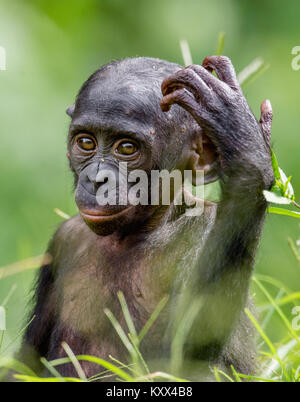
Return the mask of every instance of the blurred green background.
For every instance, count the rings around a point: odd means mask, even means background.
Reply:
[[[69,119],[65,114],[66,107],[73,103],[76,94],[83,81],[100,66],[114,59],[130,56],[151,56],[182,63],[179,40],[183,38],[189,42],[195,63],[201,63],[204,57],[215,52],[219,31],[226,31],[225,54],[230,56],[238,72],[258,56],[262,56],[272,67],[254,83],[245,88],[245,93],[257,117],[261,101],[270,97],[274,110],[273,143],[282,168],[288,175],[292,175],[296,195],[300,193],[299,149],[300,143],[300,115],[299,111],[300,73],[291,69],[291,49],[300,44],[299,30],[300,4],[298,0],[283,2],[276,0],[97,0],[0,0],[0,45],[7,51],[7,71],[0,71],[0,187],[1,191],[0,204],[0,266],[43,253],[51,235],[62,219],[53,212],[56,207],[71,215],[76,212],[72,194],[72,181],[65,155]],[[296,240],[300,235],[299,221],[286,217],[268,216],[256,268],[257,272],[270,275],[282,281],[294,291],[300,290],[300,269],[287,243],[288,235]],[[25,312],[29,299],[34,270],[0,280],[0,305],[13,286],[17,287],[7,306],[7,330],[4,343],[9,343],[26,320]],[[282,327],[274,320],[271,336],[275,342],[281,335]]]

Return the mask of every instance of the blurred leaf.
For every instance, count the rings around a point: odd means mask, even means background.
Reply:
[[[289,198],[289,199],[294,200],[294,190],[291,184],[290,179],[291,181],[291,175],[288,179],[287,177],[281,168],[279,166],[279,169],[281,180],[283,195]]]
[[[0,367],[7,368],[16,372],[19,374],[27,375],[32,376],[36,376],[36,375],[33,370],[21,362],[13,358],[6,357],[0,359]]]
[[[264,190],[263,193],[265,197],[265,199],[269,202],[279,204],[291,204],[292,202],[291,200],[285,197],[281,196],[279,196],[275,193],[270,191]]]

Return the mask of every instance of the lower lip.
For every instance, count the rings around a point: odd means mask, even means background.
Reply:
[[[102,214],[90,211],[80,211],[80,214],[83,218],[85,220],[92,223],[99,223],[108,221],[119,218],[120,217],[128,213],[133,207],[134,206],[131,206],[117,213],[113,214]]]

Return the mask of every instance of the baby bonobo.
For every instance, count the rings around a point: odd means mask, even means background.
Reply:
[[[32,321],[26,332],[20,358],[43,376],[51,376],[38,365],[40,356],[50,360],[67,357],[62,342],[67,343],[75,355],[92,355],[110,361],[110,355],[124,363],[128,362],[127,350],[104,311],[110,310],[127,334],[128,330],[117,294],[122,291],[137,332],[141,330],[162,299],[169,295],[168,301],[151,329],[141,342],[140,349],[151,370],[164,370],[197,381],[213,380],[212,367],[216,366],[226,371],[232,364],[240,373],[249,374],[255,370],[255,349],[252,330],[243,309],[249,305],[249,284],[266,210],[263,190],[272,188],[273,174],[270,154],[271,106],[269,100],[263,103],[260,123],[254,117],[240,88],[232,63],[227,57],[213,56],[205,58],[202,66],[194,65],[185,68],[163,60],[147,58],[134,58],[111,62],[101,68],[86,81],[78,94],[75,105],[68,108],[67,113],[72,118],[68,138],[68,156],[75,181],[75,199],[80,213],[61,225],[50,243],[45,264],[41,269],[37,287]],[[220,180],[222,195],[219,203],[204,202],[204,212],[196,217],[189,213],[195,204],[176,205],[175,200],[184,183],[170,186],[170,204],[147,202],[152,192],[139,203],[132,203],[128,194],[138,184],[126,178],[126,192],[122,178],[138,170],[143,171],[151,184],[151,173],[155,171],[180,172],[191,171],[194,184],[197,171],[204,171],[204,184]],[[115,178],[115,203],[99,203],[99,195],[108,181],[107,172]],[[81,365],[87,378],[98,374],[101,369],[93,363],[82,361]],[[77,377],[74,367],[71,363],[56,368],[64,377]],[[170,355],[182,356],[180,365],[169,367]]]

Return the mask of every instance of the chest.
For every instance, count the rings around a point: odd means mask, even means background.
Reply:
[[[60,259],[60,265],[57,269],[57,275],[55,287],[55,304],[58,310],[57,312],[65,324],[85,334],[103,332],[103,327],[111,328],[110,323],[106,316],[105,311],[110,310],[120,323],[124,323],[124,312],[119,300],[119,291],[123,294],[127,304],[129,312],[137,330],[141,330],[162,299],[174,293],[174,288],[184,282],[197,260],[201,247],[202,240],[201,236],[195,236],[195,232],[187,226],[187,230],[177,225],[176,230],[168,227],[141,242],[134,242],[121,244],[112,242],[108,237],[93,243],[74,248],[70,238],[61,251],[65,259]],[[161,316],[163,317],[168,314],[168,304]]]

